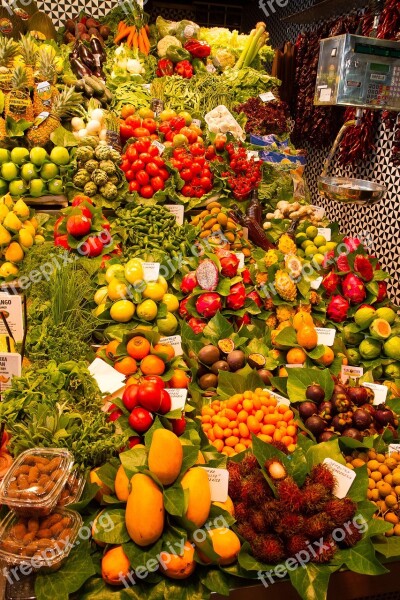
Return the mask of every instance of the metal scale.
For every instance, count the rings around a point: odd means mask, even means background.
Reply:
[[[320,106],[352,106],[357,108],[355,119],[346,122],[339,132],[324,164],[324,167],[318,182],[319,191],[326,198],[340,202],[371,205],[381,200],[386,191],[385,187],[373,182],[345,177],[329,177],[328,172],[333,158],[344,134],[348,128],[359,124],[364,109],[400,111],[400,42],[390,41],[350,34],[347,34],[321,40],[314,104]]]

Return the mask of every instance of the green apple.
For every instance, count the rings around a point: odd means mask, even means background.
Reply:
[[[7,193],[9,186],[9,185],[7,182],[2,179],[0,179],[0,196],[2,196]]]
[[[59,175],[59,170],[58,166],[52,163],[47,163],[42,166],[42,167],[40,171],[40,177],[45,180],[47,181],[53,179]]]
[[[32,179],[30,182],[29,191],[30,189],[30,195],[35,198],[44,195],[46,188],[44,181],[42,179],[36,178],[37,179]]]
[[[45,149],[40,147],[35,147],[31,149],[30,154],[30,160],[34,165],[39,167],[43,166],[44,162],[49,158],[47,153]]]
[[[11,157],[9,150],[8,150],[4,148],[0,148],[0,164],[2,164],[6,162],[9,162]]]
[[[18,177],[18,167],[13,163],[15,162],[6,162],[1,165],[1,176],[4,180],[8,181],[12,181]]]
[[[61,179],[54,179],[48,183],[48,189],[50,193],[56,195],[60,195],[63,193],[64,189],[63,183]]]
[[[21,177],[26,181],[30,181],[35,178],[37,178],[38,173],[36,167],[31,163],[25,163],[21,168]]]
[[[18,179],[11,181],[9,185],[9,192],[12,196],[16,196],[15,197],[24,195],[26,193],[27,189],[26,182],[21,179]]]
[[[52,150],[50,154],[50,161],[58,165],[66,165],[70,162],[70,158],[68,150],[66,148],[59,146],[55,146]]]
[[[27,148],[21,147],[16,147],[11,150],[11,161],[17,165],[22,165],[25,161],[29,159],[29,151]]]

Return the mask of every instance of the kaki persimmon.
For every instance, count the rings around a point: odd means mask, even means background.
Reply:
[[[142,359],[140,366],[141,370],[144,375],[162,375],[165,371],[165,364],[163,360],[157,356],[153,355],[148,355]]]
[[[318,342],[318,336],[315,326],[305,325],[297,331],[297,341],[299,345],[308,350],[311,350],[317,346]]]
[[[134,336],[127,344],[127,351],[130,357],[134,358],[136,360],[141,360],[145,357],[150,353],[151,346],[149,341],[145,337],[141,336]]]

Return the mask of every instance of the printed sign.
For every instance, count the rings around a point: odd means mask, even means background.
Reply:
[[[21,377],[21,355],[17,353],[8,353],[0,355],[0,394],[11,386],[13,376]]]
[[[388,389],[385,385],[381,385],[374,383],[365,382],[361,385],[370,389],[374,392],[374,400],[373,404],[376,405],[382,404],[386,402],[387,395],[388,391]]]
[[[15,341],[19,342],[23,340],[24,331],[23,326],[22,301],[22,297],[18,295],[12,294],[0,293],[0,310],[3,314],[12,333]],[[6,327],[2,319],[0,317],[0,334],[5,335],[9,335]]]
[[[169,388],[165,390],[167,391],[171,397],[171,412],[178,409],[183,410],[185,406],[187,398],[188,393],[188,389],[181,389]]]
[[[318,235],[320,235],[324,236],[327,242],[331,241],[331,233],[332,233],[330,228],[317,228],[318,230]]]
[[[167,210],[172,214],[175,216],[177,224],[179,225],[183,225],[184,217],[184,206],[182,205],[164,205]]]
[[[267,92],[259,95],[260,99],[264,102],[268,102],[276,100],[276,98],[272,92]]]
[[[115,369],[100,358],[96,358],[89,366],[88,370],[96,381],[102,393],[110,395],[113,394],[124,387],[125,376],[117,371]]]
[[[318,344],[322,344],[328,346],[332,346],[334,343],[335,338],[336,334],[336,330],[335,329],[325,328],[321,328],[317,327],[316,329],[318,336]]]
[[[182,339],[180,335],[175,335],[173,336],[172,336],[160,338],[160,344],[169,344],[174,348],[175,352],[175,356],[179,356],[183,355],[182,343]]]
[[[340,377],[343,384],[345,384],[348,382],[350,378],[355,379],[356,379],[363,376],[364,372],[363,368],[361,367],[352,366],[346,365],[342,365],[341,370],[341,377]]]
[[[337,481],[337,485],[335,489],[334,494],[337,498],[342,499],[346,496],[356,476],[355,471],[330,458],[326,458],[323,462],[323,464],[327,465],[334,475]]]
[[[264,389],[269,395],[277,399],[277,400],[280,404],[284,404],[288,406],[290,406],[290,401],[286,398],[275,392],[268,389]]]

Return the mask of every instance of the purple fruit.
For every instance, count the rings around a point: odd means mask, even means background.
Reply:
[[[316,437],[318,437],[325,429],[327,424],[326,423],[322,418],[317,415],[313,415],[306,420],[305,423],[306,428]]]
[[[351,402],[357,406],[360,406],[366,403],[369,399],[368,388],[361,386],[357,386],[355,387],[350,387],[347,392],[347,394]]]
[[[358,441],[362,441],[363,436],[362,436],[361,432],[354,428],[350,427],[348,428],[346,428],[342,433],[343,436],[358,440]]]
[[[307,387],[306,392],[305,394],[307,399],[318,404],[322,402],[325,398],[325,393],[324,389],[318,384],[314,384]]]
[[[261,378],[266,385],[271,385],[271,378],[273,377],[273,373],[270,371],[266,369],[259,369],[257,372],[257,373]]]
[[[300,416],[303,420],[304,421],[316,414],[317,414],[318,410],[318,406],[314,403],[309,401],[305,401],[299,405],[299,412]]]
[[[366,429],[371,425],[372,421],[372,415],[367,411],[363,409],[359,408],[354,412],[353,416],[353,420],[354,426],[358,429],[362,431]]]
[[[340,413],[343,412],[348,411],[351,407],[351,403],[349,399],[346,394],[340,393],[338,393],[333,395],[331,401],[336,412]]]
[[[336,437],[336,433],[333,431],[324,431],[318,438],[318,443],[326,442],[330,440],[331,438]]]
[[[394,415],[392,411],[387,407],[384,404],[377,406],[374,417],[377,423],[382,426],[389,425],[394,425]]]
[[[330,420],[332,417],[335,411],[332,403],[328,401],[324,401],[319,405],[319,409],[318,414],[320,416],[324,419],[326,419]]]

